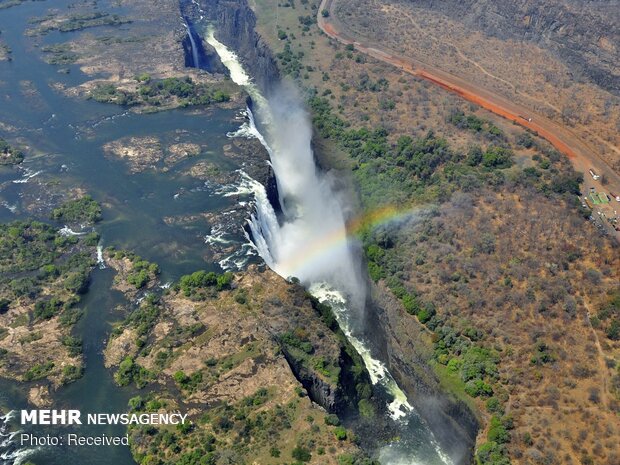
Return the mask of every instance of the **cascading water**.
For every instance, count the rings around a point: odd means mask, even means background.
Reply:
[[[24,462],[27,457],[37,450],[33,448],[28,449],[19,448],[15,437],[21,432],[17,431],[12,431],[10,428],[10,424],[16,413],[15,411],[11,411],[4,415],[0,415],[0,465],[18,465]]]
[[[197,46],[191,26],[187,19],[183,17],[185,28],[186,26],[188,36],[190,41],[192,54],[193,63],[193,67],[200,69],[201,65]]]
[[[246,89],[254,101],[263,133],[258,130],[252,113],[248,108],[249,124],[245,132],[259,139],[269,153],[277,183],[283,215],[279,220],[268,198],[264,186],[247,176],[242,179],[243,188],[252,191],[255,196],[256,210],[249,222],[254,246],[269,267],[285,278],[297,277],[316,298],[331,305],[344,333],[363,359],[374,384],[380,386],[392,396],[393,400],[388,407],[394,420],[399,423],[403,438],[382,448],[378,459],[385,465],[452,465],[452,460],[444,454],[428,427],[415,411],[383,363],[373,357],[370,350],[361,338],[354,334],[352,320],[363,311],[366,294],[365,286],[356,257],[354,245],[348,237],[342,205],[329,178],[318,172],[311,147],[312,128],[296,94],[286,87],[265,99],[253,84],[234,53],[215,38],[213,27],[208,27],[207,42],[215,49],[224,65],[228,68],[232,80]]]

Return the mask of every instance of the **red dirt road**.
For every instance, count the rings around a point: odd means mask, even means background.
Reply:
[[[364,38],[353,36],[339,21],[335,14],[334,6],[337,0],[322,0],[317,19],[319,27],[330,37],[348,45],[353,45],[357,50],[384,62],[390,63],[408,73],[428,81],[458,95],[467,100],[535,132],[549,142],[559,151],[568,157],[577,171],[584,173],[584,191],[592,187],[601,192],[620,192],[620,176],[590,147],[568,129],[551,120],[501,96],[419,60],[400,56],[395,52],[379,45],[372,44]],[[605,174],[609,184],[603,187],[600,182],[592,179],[588,172],[591,168],[599,175]],[[620,233],[609,228],[610,232],[620,239]],[[323,17],[322,13],[326,9],[329,13],[329,17]]]

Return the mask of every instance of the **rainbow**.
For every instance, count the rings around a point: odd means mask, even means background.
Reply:
[[[380,226],[410,218],[421,210],[417,208],[410,207],[403,210],[391,205],[372,210],[349,220],[344,227],[329,231],[317,237],[303,248],[303,253],[298,253],[293,257],[278,263],[278,269],[287,270],[288,276],[296,276],[296,272],[311,265],[318,260],[324,260],[332,253],[342,247],[348,247],[349,242],[360,240],[363,233],[369,232]]]

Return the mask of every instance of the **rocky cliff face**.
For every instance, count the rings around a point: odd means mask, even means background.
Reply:
[[[184,62],[186,67],[193,67],[203,69],[212,74],[217,74],[228,75],[228,71],[219,58],[216,51],[207,43],[201,38],[196,42],[200,60],[199,67],[194,63],[189,35],[186,35],[182,41],[182,45],[185,59]]]
[[[279,81],[279,74],[276,62],[269,48],[255,30],[256,20],[255,14],[248,5],[247,0],[201,0],[201,6],[206,12],[208,19],[216,25],[215,37],[231,48],[238,54],[247,70],[248,70],[263,93],[268,94]]]
[[[533,2],[528,0],[402,0],[403,3],[440,12],[454,20],[461,21],[470,28],[501,39],[526,40],[551,51],[569,66],[577,80],[586,77],[601,87],[616,95],[620,95],[620,71],[617,64],[620,60],[620,9],[616,0],[589,1],[585,0],[549,0]]]
[[[471,463],[472,454],[479,428],[479,421],[467,405],[453,397],[442,388],[430,365],[432,354],[430,336],[419,323],[404,312],[401,305],[387,289],[379,287],[374,289],[373,296],[376,307],[374,326],[379,328],[378,337],[374,338],[376,343],[383,346],[386,360],[393,375],[401,387],[407,394],[409,400],[428,424],[445,451],[452,457],[456,464],[463,465]]]

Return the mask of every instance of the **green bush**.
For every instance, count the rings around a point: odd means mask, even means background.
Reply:
[[[469,395],[473,397],[484,396],[490,396],[493,394],[493,390],[491,386],[485,382],[479,379],[475,379],[467,382],[465,386],[465,392]]]
[[[332,426],[338,426],[340,425],[340,421],[337,415],[333,414],[328,414],[325,418],[324,420],[325,424]]]
[[[86,292],[88,288],[90,279],[89,274],[87,270],[80,270],[68,273],[63,283],[65,288],[66,289],[76,294],[82,294]]]
[[[68,365],[63,368],[62,373],[63,377],[62,384],[67,384],[77,380],[82,377],[84,372],[83,368],[72,365]]]
[[[138,411],[143,409],[144,405],[144,401],[141,396],[137,396],[130,398],[128,402],[128,405],[131,411]]]
[[[504,413],[504,411],[500,401],[495,397],[490,397],[486,402],[486,408],[489,412],[494,413],[500,414],[500,415]]]
[[[62,338],[61,342],[67,348],[70,356],[73,357],[77,356],[81,354],[83,349],[82,347],[83,345],[81,337],[76,337],[69,335],[67,335]]]
[[[361,399],[358,403],[358,410],[361,416],[367,418],[372,418],[374,417],[376,412],[375,411],[374,405],[367,399]]]
[[[151,373],[146,369],[135,363],[131,357],[126,357],[120,364],[118,369],[114,376],[116,383],[120,386],[127,386],[134,382],[137,388],[141,389],[147,385],[151,378]]]
[[[292,451],[292,457],[296,460],[300,461],[301,462],[308,462],[310,461],[312,456],[310,452],[307,448],[300,446],[296,446]]]
[[[34,318],[38,320],[46,320],[50,319],[60,313],[63,306],[63,302],[58,299],[54,297],[47,301],[36,301],[34,309]]]
[[[23,161],[24,157],[23,153],[19,150],[11,146],[7,141],[0,137],[0,165],[15,165],[20,163]]]
[[[334,434],[337,439],[341,441],[346,440],[347,438],[347,432],[345,428],[341,426],[337,426],[334,430]]]
[[[506,443],[510,441],[510,434],[507,430],[502,421],[498,416],[493,416],[491,419],[487,436],[488,440],[495,443],[500,444]]]
[[[488,442],[481,445],[478,450],[476,457],[480,465],[510,465],[510,459],[508,458],[506,449],[503,445],[493,442]]]
[[[53,369],[55,365],[51,360],[47,362],[42,364],[37,364],[32,367],[25,372],[24,377],[24,381],[32,381],[41,379],[45,377],[50,374]]]

